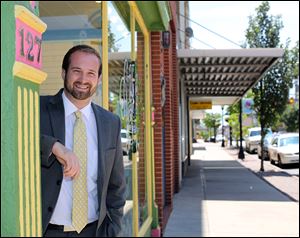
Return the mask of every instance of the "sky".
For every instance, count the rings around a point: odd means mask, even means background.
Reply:
[[[193,49],[228,49],[241,48],[237,45],[241,45],[245,40],[245,33],[249,23],[249,15],[256,16],[255,8],[257,8],[263,1],[189,1],[190,13],[190,19],[191,19],[199,24],[191,23],[191,27],[193,30],[194,38],[191,38],[191,45]],[[299,1],[269,1],[270,5],[269,15],[281,15],[284,27],[280,32],[281,43],[285,43],[288,36],[291,40],[290,47],[295,46],[296,41],[299,40]],[[221,106],[213,106],[212,110],[206,110],[206,112],[213,113],[221,113]],[[230,40],[230,42],[205,29],[206,28]],[[226,106],[224,110],[226,112]]]
[[[191,38],[191,47],[197,49],[221,49],[240,48],[238,45],[242,44],[245,40],[245,32],[249,24],[248,20],[250,15],[255,16],[256,14],[255,8],[257,8],[263,1],[189,1],[190,13],[190,19],[198,23],[198,24],[191,22],[191,27],[193,30],[194,38]],[[299,1],[269,1],[270,5],[270,9],[269,14],[276,16],[277,15],[281,15],[284,27],[281,31],[281,42],[284,43],[288,37],[292,40],[290,46],[294,46],[296,41],[299,40]],[[108,13],[112,28],[112,32],[115,34],[116,44],[119,48],[119,51],[130,51],[130,35],[125,26],[113,7],[111,1],[109,1]],[[232,43],[221,37],[209,31],[210,30],[236,43],[237,44]]]
[[[194,33],[194,38],[191,39],[191,47],[198,49],[221,49],[240,48],[238,45],[242,44],[245,40],[245,33],[249,23],[249,15],[255,16],[256,14],[255,8],[257,8],[263,1],[192,1],[189,2],[190,12],[190,18],[204,27],[202,27],[192,22],[190,23]],[[269,15],[281,15],[284,27],[281,31],[280,39],[283,44],[286,40],[290,36],[291,42],[290,46],[294,46],[296,41],[299,40],[299,1],[269,1],[270,5]],[[236,43],[236,45],[216,35],[205,29],[206,28],[217,33]],[[204,43],[200,42],[199,40],[203,41]]]
[[[194,38],[191,38],[191,49],[233,49],[240,48],[238,45],[242,44],[245,40],[245,32],[249,24],[249,15],[255,16],[256,14],[255,8],[257,8],[263,1],[189,1],[190,15],[190,19],[191,19],[199,24],[191,23],[191,27],[193,30]],[[295,42],[299,39],[299,1],[269,1],[270,5],[270,9],[269,14],[276,16],[277,15],[281,15],[284,27],[280,32],[281,43],[285,43],[288,36],[291,40],[290,47],[295,46]],[[119,51],[130,51],[130,35],[126,28],[110,3],[109,4],[108,12],[109,14],[112,28],[112,32],[116,34],[116,45],[120,48]],[[213,106],[213,110],[208,110],[208,112],[221,113],[221,106]],[[209,32],[212,31],[236,43],[236,44],[230,42],[221,37]],[[210,29],[209,31],[204,28]]]

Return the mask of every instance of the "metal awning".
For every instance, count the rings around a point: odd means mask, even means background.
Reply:
[[[114,93],[118,93],[119,92],[120,82],[121,77],[124,75],[124,60],[126,59],[130,59],[130,52],[110,52],[108,55],[109,66],[108,71],[109,69],[109,90]]]
[[[183,49],[177,51],[180,73],[180,78],[183,82],[186,95],[193,99],[193,101],[211,101],[213,105],[230,105],[236,102],[245,95],[247,91],[253,87],[256,83],[271,66],[278,59],[283,56],[284,50],[276,48],[250,48],[252,49],[208,50],[197,50]]]

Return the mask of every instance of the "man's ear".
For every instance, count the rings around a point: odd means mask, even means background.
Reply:
[[[96,85],[100,85],[100,84],[102,80],[102,74],[101,74],[98,79],[98,84]]]
[[[64,81],[65,79],[66,73],[64,69],[62,69],[61,76]]]

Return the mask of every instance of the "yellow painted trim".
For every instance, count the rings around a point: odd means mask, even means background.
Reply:
[[[135,50],[135,16],[134,11],[132,6],[130,6],[130,23],[131,39],[131,60],[135,61],[136,57]]]
[[[21,62],[15,61],[13,68],[13,75],[35,83],[40,84],[46,79],[47,75],[48,74],[31,66],[25,64]]]
[[[29,159],[30,165],[29,164],[30,170],[30,192],[31,200],[30,198],[31,206],[31,222],[32,236],[36,236],[36,202],[35,195],[36,197],[35,184],[35,170],[34,163],[35,165],[34,146],[34,114],[33,107],[34,109],[33,93],[32,89],[30,89],[29,94],[29,121],[30,125],[29,136],[29,140],[30,144],[29,145],[30,151],[29,155],[30,155]]]
[[[41,33],[45,32],[47,26],[44,22],[40,20],[40,18],[35,15],[26,8],[23,6],[19,5],[15,5],[15,18],[17,18],[24,22],[25,23],[38,32]]]
[[[102,107],[108,110],[109,108],[109,99],[108,94],[109,90],[108,83],[108,12],[107,2],[106,1],[102,1],[102,50],[102,98],[103,96],[102,103]]]
[[[22,111],[22,94],[20,86],[18,86],[17,91],[17,98],[18,106],[17,104],[18,116],[18,158],[19,186],[19,210],[20,214],[19,215],[20,233],[20,237],[24,237],[25,236],[24,225],[24,203],[23,178],[23,162],[22,158],[23,150],[22,138],[23,140],[22,133],[22,122],[23,118]]]
[[[25,231],[26,236],[31,236],[30,231],[30,211],[31,211],[30,207],[30,203],[29,196],[30,198],[29,185],[29,171],[28,152],[29,154],[28,147],[28,95],[27,90],[25,87],[23,93],[24,93],[23,98],[23,103],[24,115],[23,119],[24,135],[23,142],[24,140],[24,166],[25,174],[24,172],[25,184],[25,227],[26,233]]]
[[[134,12],[135,18],[139,25],[144,35],[144,37],[149,37],[149,33],[143,19],[142,15],[140,13],[135,1],[128,1],[128,2],[131,8],[132,6],[134,10]]]
[[[138,237],[146,237],[146,234],[150,227],[151,227],[152,221],[153,220],[151,216],[148,216],[148,217],[140,229],[139,234],[138,232]]]
[[[152,182],[153,196],[153,200],[154,202],[156,198],[155,195],[155,166],[154,159],[152,159],[151,162],[151,166]],[[152,122],[151,125],[151,142],[153,142],[154,138],[154,128],[155,122]],[[151,150],[153,158],[154,158],[154,143],[151,143]],[[155,108],[153,106],[151,109],[152,114],[153,113],[155,112]]]
[[[139,225],[139,216],[138,209],[139,211],[138,205],[139,207],[138,194],[138,176],[137,169],[138,171],[137,162],[137,158],[136,153],[133,153],[132,156],[132,181],[133,205],[133,237],[137,237],[138,233]]]
[[[151,115],[151,96],[150,61],[150,54],[149,49],[150,45],[149,34],[148,30],[136,4],[136,2],[132,1],[127,1],[134,12],[134,16],[142,31],[144,36],[144,50],[145,54],[144,56],[145,60],[144,64],[145,80],[144,91],[145,89],[145,136],[146,140],[145,145],[145,154],[146,174],[147,192],[148,214],[148,218],[145,220],[151,219],[150,225],[146,221],[143,225],[143,229],[147,229],[151,226],[152,218],[153,214],[152,207],[153,200],[152,193],[153,190],[152,185],[152,174],[151,165],[153,157],[151,148],[152,144],[151,129],[152,125],[151,120],[152,120]]]
[[[146,151],[147,158],[146,162],[147,166],[146,170],[147,176],[147,185],[148,189],[147,193],[148,203],[148,216],[152,217],[153,216],[152,207],[153,200],[152,193],[153,190],[152,185],[152,174],[151,165],[153,157],[151,148],[153,143],[152,144],[151,130],[152,126],[151,101],[151,89],[150,68],[150,64],[149,39],[149,34],[147,34],[148,37],[145,37],[145,119]]]
[[[36,162],[35,160],[36,169],[35,167],[36,175],[36,193],[37,201],[36,205],[37,213],[37,236],[40,237],[42,236],[42,223],[41,225],[42,220],[41,213],[42,215],[41,206],[41,179],[40,172],[41,174],[40,155],[40,140],[39,119],[40,121],[39,113],[40,109],[39,108],[39,96],[38,92],[35,92],[35,146],[36,150],[35,154]]]

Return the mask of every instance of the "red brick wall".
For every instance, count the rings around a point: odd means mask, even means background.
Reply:
[[[180,162],[179,153],[180,140],[179,137],[179,85],[177,61],[176,40],[176,32],[172,32],[172,42],[173,42],[171,50],[172,58],[172,62],[173,68],[172,66],[173,75],[172,82],[173,80],[172,89],[172,113],[173,113],[172,117],[173,123],[173,148],[174,168],[174,190],[176,193],[179,192],[179,172],[180,174],[179,167]]]
[[[146,205],[146,194],[145,190],[146,186],[145,175],[145,161],[144,157],[145,151],[145,145],[144,147],[145,137],[144,129],[145,123],[145,114],[144,107],[145,109],[144,90],[144,38],[142,34],[138,32],[137,39],[137,68],[138,78],[137,83],[138,87],[137,92],[137,104],[138,102],[137,111],[137,115],[139,118],[138,125],[137,125],[139,129],[138,138],[139,145],[138,150],[139,161],[138,164],[138,189],[139,207]]]
[[[166,192],[165,196],[167,204],[172,204],[172,199],[174,191],[173,187],[173,171],[174,173],[173,165],[174,167],[173,158],[173,134],[172,127],[173,129],[172,122],[172,74],[173,76],[172,67],[172,56],[171,52],[172,42],[171,43],[170,48],[163,50],[164,58],[164,73],[166,81],[166,87],[165,91],[166,97],[164,112],[165,112],[164,116],[165,126],[165,162]]]
[[[154,162],[155,172],[154,170],[155,178],[155,200],[158,207],[159,213],[159,222],[162,227],[163,215],[163,166],[162,161],[163,155],[162,127],[163,123],[162,119],[161,96],[161,85],[160,78],[164,65],[162,52],[161,45],[161,32],[152,32],[150,36],[151,44],[151,63],[152,93],[152,99],[153,105],[155,109],[154,114],[154,123],[155,121],[154,130]]]
[[[154,115],[154,159],[155,191],[155,201],[158,207],[160,227],[164,230],[169,216],[172,210],[173,198],[174,192],[178,192],[179,188],[179,114],[178,74],[177,58],[176,45],[176,2],[171,0],[170,4],[173,20],[170,21],[171,43],[169,49],[163,49],[161,44],[162,36],[162,32],[151,32],[150,37],[151,77],[152,87],[152,104],[155,108]],[[144,155],[144,126],[141,122],[140,129],[139,160],[140,159],[138,175],[139,175],[139,196],[143,197],[145,193]],[[138,33],[137,42],[137,59],[139,80],[143,79],[144,71],[143,65],[144,59],[144,40],[142,34]],[[165,78],[165,90],[166,100],[163,109],[161,103],[162,94],[161,89],[161,77],[163,74]],[[163,143],[165,143],[165,168],[166,192],[164,195],[163,186]],[[165,141],[163,141],[162,129],[164,125],[165,129]],[[139,88],[139,97],[144,97],[143,85],[142,92]],[[166,204],[162,201],[165,195]]]

